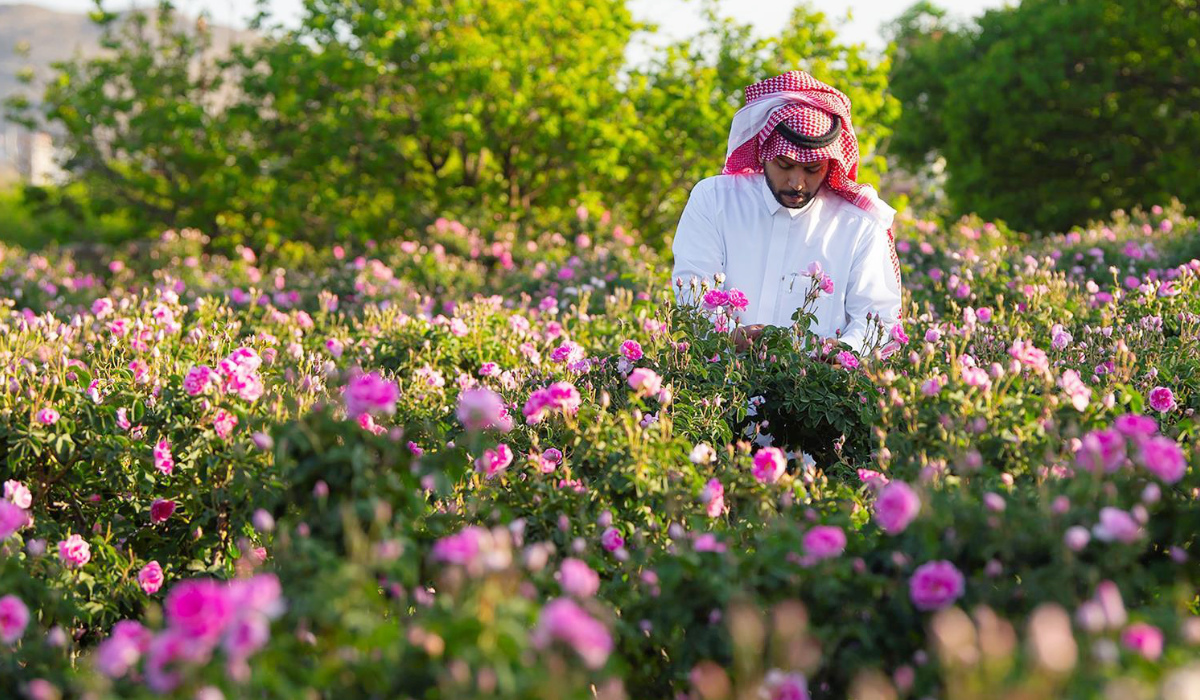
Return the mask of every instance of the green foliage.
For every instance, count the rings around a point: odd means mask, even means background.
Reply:
[[[877,150],[897,116],[897,102],[884,91],[888,63],[875,61],[862,47],[840,45],[824,14],[801,5],[776,38],[756,39],[748,26],[719,18],[714,3],[707,7],[708,26],[698,37],[678,42],[644,68],[625,72],[624,55],[634,33],[642,30],[623,0],[544,0],[500,3],[471,0],[384,3],[306,0],[298,28],[270,27],[265,13],[254,24],[263,34],[217,55],[209,27],[179,25],[172,2],[160,1],[156,13],[133,12],[128,22],[99,10],[107,54],[60,64],[39,108],[14,109],[20,120],[45,122],[66,133],[67,167],[86,192],[89,211],[119,213],[144,235],[191,227],[205,232],[211,245],[230,252],[239,241],[277,248],[297,239],[317,246],[397,238],[447,215],[490,227],[504,220],[548,227],[568,219],[578,206],[607,210],[662,249],[694,182],[720,171],[730,121],[748,84],[799,67],[850,95],[863,156],[861,180],[876,183],[885,163]],[[75,240],[93,236],[85,227]]]
[[[972,26],[954,27],[947,22],[944,12],[928,2],[915,4],[893,26],[889,88],[904,107],[889,150],[910,168],[920,168],[934,156],[945,158],[947,196],[956,215],[974,212],[987,219],[1002,219],[1023,230],[1062,231],[1144,202],[1165,204],[1172,195],[1193,207],[1200,205],[1200,186],[1190,173],[1200,141],[1200,84],[1190,77],[1200,74],[1200,10],[1192,3],[1165,0],[1131,3],[1118,0],[1024,0],[1019,5],[985,12]]]

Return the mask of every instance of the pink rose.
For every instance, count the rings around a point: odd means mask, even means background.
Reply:
[[[58,553],[61,560],[70,568],[79,568],[90,562],[90,546],[79,534],[72,534],[58,543]]]
[[[728,292],[723,290],[713,289],[705,293],[703,297],[703,302],[706,307],[713,309],[727,305],[730,301]]]
[[[642,348],[638,342],[634,340],[626,340],[621,344],[620,349],[621,354],[627,359],[632,362],[639,360],[644,356]]]
[[[456,416],[467,430],[472,432],[489,429],[495,429],[501,432],[508,432],[512,427],[512,422],[502,399],[498,394],[486,388],[478,387],[460,393]]]
[[[13,644],[22,637],[29,622],[30,618],[29,610],[22,600],[15,595],[10,594],[0,597],[0,640],[7,644]]]
[[[1084,435],[1081,441],[1081,447],[1076,456],[1076,463],[1079,467],[1093,471],[1115,472],[1125,464],[1126,456],[1125,438],[1118,431],[1110,430],[1094,430]]]
[[[600,582],[599,575],[583,561],[573,558],[567,558],[562,563],[557,577],[564,592],[570,595],[581,598],[588,598],[595,595],[599,588]]]
[[[32,504],[32,495],[28,488],[20,482],[15,480],[8,480],[4,482],[3,493],[4,498],[20,508],[25,509],[29,509]]]
[[[1075,409],[1081,412],[1085,410],[1089,404],[1092,392],[1090,388],[1083,384],[1082,380],[1077,372],[1071,369],[1068,369],[1063,372],[1059,381],[1059,385],[1067,395]]]
[[[94,658],[97,669],[104,675],[110,678],[119,678],[124,676],[138,661],[149,648],[154,635],[137,621],[123,620],[115,624],[109,637],[100,643],[95,652]]]
[[[837,354],[837,359],[843,368],[848,369],[854,369],[859,367],[860,363],[857,357],[850,351],[842,351]]]
[[[1170,484],[1178,482],[1185,474],[1187,467],[1186,459],[1182,450],[1176,442],[1170,438],[1163,436],[1155,436],[1142,439],[1138,445],[1138,460],[1145,468],[1157,476],[1164,482]]]
[[[59,412],[52,408],[46,407],[37,412],[36,417],[39,422],[45,425],[51,425],[56,423],[60,418]]]
[[[160,564],[156,561],[151,561],[140,570],[137,576],[138,582],[143,591],[148,595],[152,595],[161,589],[164,581],[164,574]]]
[[[735,310],[741,311],[746,309],[748,306],[748,298],[741,290],[735,289],[730,289],[728,293],[728,305]]]
[[[585,351],[579,344],[568,340],[559,345],[551,354],[551,360],[557,363],[575,364],[585,359]]]
[[[356,376],[350,380],[343,393],[347,415],[355,420],[362,414],[382,414],[394,414],[399,393],[395,383],[384,379],[374,372]]]
[[[208,392],[220,378],[219,374],[207,365],[199,365],[190,369],[184,380],[183,385],[186,393],[191,396],[197,396]]]
[[[29,513],[26,510],[6,500],[0,500],[0,542],[6,540],[16,532],[30,523]]]
[[[1153,435],[1158,431],[1158,424],[1152,417],[1136,414],[1125,414],[1114,420],[1114,428],[1119,432],[1127,437],[1139,437]]]
[[[706,504],[706,515],[711,518],[719,517],[724,511],[725,506],[724,497],[724,487],[717,478],[713,478],[708,481],[700,496],[701,502]]]
[[[559,598],[551,601],[544,606],[539,616],[538,622],[530,638],[536,648],[544,648],[553,641],[564,643],[578,654],[588,668],[596,670],[604,666],[613,648],[613,639],[605,626],[593,618],[582,608],[569,598]]]
[[[1045,374],[1049,372],[1049,361],[1045,352],[1037,348],[1031,343],[1027,343],[1022,340],[1018,339],[1013,344],[1008,353],[1022,364],[1037,370],[1040,373]]]
[[[267,618],[258,614],[241,615],[231,622],[222,640],[222,647],[232,659],[245,659],[263,647],[269,639],[269,626]]]
[[[1149,403],[1153,409],[1163,413],[1172,411],[1178,406],[1170,388],[1159,386],[1151,390],[1149,397]]]
[[[213,427],[216,434],[222,439],[228,439],[238,423],[237,417],[225,409],[219,409],[214,416],[213,421]]]
[[[916,569],[910,580],[910,598],[918,609],[926,611],[941,609],[949,605],[963,595],[965,586],[964,577],[951,562],[943,560],[926,562]]]
[[[875,520],[884,531],[890,535],[896,535],[903,531],[916,517],[920,509],[920,501],[915,491],[907,484],[901,481],[890,481],[883,486],[875,500]]]
[[[629,374],[628,381],[629,386],[636,391],[639,396],[649,396],[657,394],[661,388],[662,384],[662,378],[652,370],[645,368],[636,368]]]
[[[1141,527],[1131,514],[1122,510],[1111,507],[1105,507],[1100,510],[1099,517],[1099,523],[1093,527],[1093,533],[1097,539],[1105,542],[1118,541],[1128,544],[1137,541],[1142,535]]]
[[[558,464],[560,464],[563,458],[562,452],[556,448],[548,448],[541,453],[538,458],[539,463],[542,473],[550,473],[554,472]]]
[[[756,453],[753,459],[752,475],[761,483],[774,483],[783,475],[786,468],[787,458],[779,448],[765,447]]]
[[[625,541],[618,530],[612,527],[608,527],[602,534],[600,540],[602,547],[609,552],[613,552],[624,547]]]
[[[170,518],[176,508],[176,504],[173,500],[161,499],[156,499],[151,503],[150,516],[152,524],[158,524],[164,522]]]
[[[180,582],[174,586],[168,594],[164,606],[165,615],[169,626],[183,633],[186,637],[197,640],[213,641],[218,638],[235,612],[229,599],[226,585],[213,579],[199,578]]]
[[[452,564],[467,565],[474,561],[480,552],[484,541],[488,534],[482,527],[472,526],[466,528],[458,533],[439,539],[434,545],[432,552],[433,560]]]
[[[169,440],[163,439],[157,443],[153,449],[154,467],[167,476],[172,473],[174,466],[174,461],[171,452],[171,446]]]
[[[846,537],[841,528],[834,526],[817,526],[808,531],[803,538],[803,546],[806,553],[812,560],[820,560],[840,556],[844,551],[847,542]]]
[[[1145,623],[1135,623],[1130,625],[1122,632],[1121,639],[1123,646],[1151,661],[1155,661],[1162,655],[1164,638],[1162,632],[1155,626]]]
[[[485,450],[484,454],[475,461],[476,470],[484,474],[486,478],[493,478],[508,467],[513,462],[513,451],[505,444],[501,443],[494,449]]]

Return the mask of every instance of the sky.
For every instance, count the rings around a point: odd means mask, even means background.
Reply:
[[[915,0],[829,0],[812,3],[836,23],[850,13],[850,19],[840,26],[839,35],[844,43],[864,43],[870,50],[883,51],[885,44],[879,26],[894,19]],[[637,20],[654,22],[660,26],[659,35],[647,41],[651,48],[693,34],[703,26],[700,0],[628,0],[630,8]],[[751,24],[761,36],[771,36],[790,14],[798,0],[717,0],[723,15]],[[176,6],[192,15],[208,9],[213,22],[242,27],[254,4],[245,0],[177,0]],[[953,17],[964,19],[980,15],[985,10],[1011,4],[1001,0],[933,0],[937,4],[949,8]],[[64,11],[87,12],[95,6],[92,0],[0,0],[0,4],[17,4],[22,1]],[[273,14],[288,24],[295,24],[300,16],[302,0],[270,0],[269,5]],[[120,9],[130,6],[154,7],[154,0],[106,0],[105,8]],[[631,51],[631,60],[637,61],[642,50]]]

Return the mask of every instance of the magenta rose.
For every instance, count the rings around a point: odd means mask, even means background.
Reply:
[[[1149,397],[1150,406],[1155,410],[1161,412],[1169,412],[1175,409],[1177,405],[1174,395],[1170,388],[1159,386],[1151,390]]]
[[[814,560],[821,560],[839,556],[844,552],[847,540],[845,535],[841,528],[834,526],[817,526],[808,531],[803,537],[803,546],[807,555]]]
[[[1163,436],[1156,436],[1146,438],[1140,441],[1138,459],[1144,467],[1166,483],[1171,484],[1178,482],[1185,474],[1187,468],[1186,459],[1182,450],[1176,442],[1170,438]]]
[[[588,598],[594,596],[599,588],[600,582],[599,575],[584,562],[574,558],[567,558],[562,562],[558,575],[559,582],[564,592],[570,595],[581,598]]]
[[[602,546],[607,552],[612,552],[624,547],[625,541],[618,530],[612,527],[608,527],[602,534],[600,540]]]
[[[706,515],[711,518],[719,517],[724,511],[725,506],[724,495],[724,487],[718,479],[712,478],[707,483],[701,494],[700,499],[706,506]]]
[[[645,368],[636,368],[628,375],[628,385],[640,396],[650,396],[658,393],[662,385],[662,379],[655,371]]]
[[[1121,633],[1121,641],[1123,646],[1151,661],[1157,660],[1162,655],[1164,638],[1162,632],[1155,626],[1145,623],[1135,623],[1130,625]]]
[[[4,541],[17,531],[29,524],[30,521],[28,512],[24,509],[6,500],[0,500],[0,542]]]
[[[217,372],[207,365],[198,365],[190,369],[184,380],[183,385],[186,393],[191,396],[197,396],[208,392],[221,378]]]
[[[1153,435],[1158,431],[1158,424],[1152,417],[1136,414],[1125,414],[1114,420],[1114,428],[1122,434],[1128,437],[1139,437]]]
[[[139,585],[147,595],[152,595],[161,589],[164,581],[164,574],[160,564],[156,561],[151,561],[140,570],[137,577]]]
[[[642,358],[644,353],[640,344],[634,340],[626,340],[621,344],[620,349],[622,355],[631,362],[636,361]]]
[[[903,531],[916,517],[920,509],[920,500],[915,491],[907,483],[900,481],[890,481],[883,486],[876,498],[875,505],[875,520],[888,535],[896,535]]]
[[[156,499],[151,503],[150,515],[152,524],[158,524],[164,522],[169,519],[176,509],[176,504],[173,500],[161,499]]]
[[[58,543],[58,553],[61,560],[70,568],[79,568],[90,562],[90,546],[79,534],[72,534]]]
[[[531,641],[536,648],[544,648],[554,640],[563,643],[578,654],[588,668],[595,670],[601,668],[605,663],[613,648],[613,638],[603,624],[593,618],[581,607],[569,598],[558,598],[547,603],[540,613],[538,623],[531,636]]]
[[[30,618],[29,610],[22,600],[15,595],[10,594],[0,597],[0,640],[7,644],[13,644],[22,637],[29,622]]]
[[[787,459],[785,455],[780,449],[772,447],[765,447],[757,452],[753,458],[752,475],[761,483],[774,483],[782,476],[786,468]]]
[[[233,615],[234,611],[225,585],[213,579],[199,578],[180,582],[172,588],[167,596],[164,607],[166,618],[169,625],[190,638],[201,640],[215,640],[223,631]]]
[[[964,577],[950,561],[939,560],[926,563],[917,568],[910,579],[910,598],[918,609],[928,611],[940,609],[949,605],[963,595],[965,587]]]
[[[399,392],[395,383],[384,379],[376,373],[372,372],[351,378],[343,393],[347,415],[352,418],[357,418],[363,414],[394,414]]]

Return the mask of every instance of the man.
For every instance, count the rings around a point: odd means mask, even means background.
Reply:
[[[743,349],[761,334],[764,325],[791,326],[791,316],[803,303],[812,275],[830,279],[816,303],[813,330],[821,338],[837,338],[858,353],[869,347],[868,314],[877,316],[885,334],[901,316],[901,279],[891,231],[895,210],[882,201],[871,186],[855,182],[859,160],[858,147],[850,116],[850,101],[843,93],[801,71],[791,71],[745,88],[746,105],[734,115],[723,174],[701,180],[692,190],[675,235],[673,250],[677,300],[682,304],[698,302],[692,280],[712,280],[723,274],[720,287],[741,290],[748,302],[737,318],[734,340]]]

